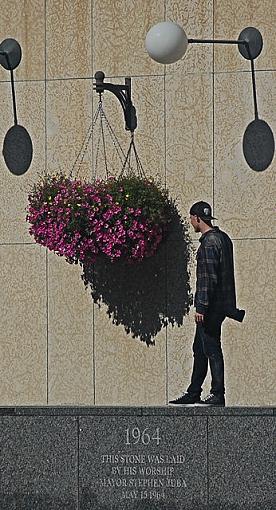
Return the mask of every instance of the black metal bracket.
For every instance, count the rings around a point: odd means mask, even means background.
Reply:
[[[263,46],[263,41],[261,33],[256,28],[252,27],[246,27],[240,34],[238,40],[223,40],[201,39],[188,39],[188,43],[200,43],[223,44],[234,44],[238,45],[238,49],[240,53],[245,59],[250,60],[251,64],[251,71],[253,92],[253,96],[255,119],[258,119],[258,115],[257,98],[255,76],[254,59],[258,57],[262,50]]]
[[[104,91],[104,90],[108,90],[114,94],[118,98],[123,109],[125,121],[125,129],[134,132],[137,126],[137,121],[136,110],[132,102],[131,97],[131,78],[129,77],[125,78],[125,85],[117,85],[109,83],[104,83],[105,74],[101,71],[95,72],[95,78],[96,82],[94,88],[95,91],[101,95]]]
[[[251,27],[247,27],[241,32],[237,40],[230,40],[208,39],[188,39],[188,43],[201,43],[224,44],[234,44],[238,45],[239,52],[245,59],[250,60],[257,58],[261,52],[263,47],[263,41],[262,36],[258,29]]]

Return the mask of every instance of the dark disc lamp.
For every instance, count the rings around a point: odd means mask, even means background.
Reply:
[[[148,31],[146,38],[146,48],[148,53],[153,60],[163,64],[170,64],[175,62],[183,57],[188,49],[188,45],[196,43],[203,44],[209,43],[214,44],[233,44],[238,46],[239,53],[246,59],[250,60],[252,81],[254,110],[254,119],[246,128],[243,138],[243,150],[244,156],[250,168],[256,171],[263,171],[271,164],[274,155],[275,147],[273,132],[267,123],[259,118],[257,102],[254,61],[261,53],[263,46],[263,41],[261,33],[255,27],[248,27],[241,31],[237,40],[190,39],[187,36],[182,27],[172,21],[160,22]]]
[[[18,42],[15,39],[10,38],[3,40],[0,46],[0,63],[5,69],[10,71],[15,69],[19,64],[21,60],[22,56],[21,48]]]

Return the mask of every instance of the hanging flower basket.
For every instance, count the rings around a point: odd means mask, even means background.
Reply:
[[[172,204],[165,189],[151,178],[147,178],[136,150],[133,131],[127,154],[125,154],[106,116],[100,99],[97,110],[69,176],[61,172],[55,175],[45,174],[31,190],[28,197],[27,220],[30,224],[29,233],[33,235],[36,242],[46,247],[60,256],[64,256],[67,262],[85,264],[95,262],[98,256],[104,256],[113,262],[120,259],[129,262],[140,261],[155,254],[158,247],[165,235],[171,218]],[[96,172],[92,184],[73,176],[73,172],[78,162],[80,167],[98,119],[100,123],[98,145],[95,152],[95,170],[97,166],[101,139],[102,141],[106,179],[96,179]],[[109,177],[104,131],[106,127],[122,165],[121,173],[116,177]]]
[[[128,262],[141,261],[145,258],[154,255],[166,232],[170,218],[170,206],[171,202],[166,191],[152,179],[135,175],[131,173],[117,177],[110,177],[104,180],[97,180],[92,184],[68,177],[61,173],[53,176],[47,174],[32,188],[28,198],[29,202],[27,220],[31,224],[29,231],[34,237],[35,241],[53,251],[60,256],[64,256],[69,263],[94,263],[98,255],[103,255],[112,261],[123,259]]]

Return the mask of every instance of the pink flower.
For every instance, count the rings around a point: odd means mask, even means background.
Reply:
[[[86,183],[62,176],[48,178],[29,195],[29,205],[26,218],[30,225],[29,231],[36,241],[61,256],[64,256],[69,263],[88,260],[92,262],[96,260],[96,256],[101,252],[106,254],[112,261],[123,256],[129,261],[134,260],[141,260],[145,257],[150,256],[155,252],[162,238],[162,229],[159,224],[155,224],[148,218],[144,217],[142,207],[126,207],[124,186],[114,177],[110,177],[107,182],[99,179],[93,184]],[[113,195],[113,188],[117,194],[115,199]]]

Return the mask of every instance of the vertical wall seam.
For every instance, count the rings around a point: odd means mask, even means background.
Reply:
[[[163,76],[164,84],[164,97],[163,95],[164,101],[164,171],[165,185],[165,189],[167,186],[167,169],[166,148],[166,143],[167,139],[166,134],[167,136],[166,125],[166,65],[164,65],[164,72]],[[166,9],[166,0],[164,0],[164,21],[166,21],[167,12]]]
[[[215,217],[215,46],[213,43],[212,54],[212,109],[212,197],[213,201],[212,206],[213,210],[213,214]],[[213,27],[212,28],[213,32],[212,36],[214,40],[215,29],[214,12],[214,0],[213,0],[212,19],[212,23]]]
[[[47,11],[46,0],[44,2],[44,17],[45,21],[44,32],[44,86],[44,125],[45,159],[45,173],[47,170],[47,84],[46,80],[47,66]],[[46,391],[47,397],[47,405],[49,402],[49,290],[48,257],[48,250],[46,247],[46,255],[45,259],[46,269],[46,323],[46,340],[47,344],[46,361],[46,371],[47,369],[46,377],[46,381],[47,387]]]
[[[167,189],[167,139],[166,120],[167,122],[166,115],[166,65],[164,66],[163,85],[163,99],[164,103],[163,104],[164,110],[163,115],[164,113],[164,185]],[[168,332],[168,325],[166,325],[165,330],[165,347],[166,345],[165,354],[165,371],[166,375],[165,386],[165,399],[166,405],[168,402],[168,384],[169,386],[168,377]],[[168,316],[168,273],[167,268],[168,262],[167,251],[166,247],[165,254],[165,302],[166,316]],[[164,0],[164,21],[166,21],[167,12],[166,9],[166,0]]]
[[[92,297],[92,353],[93,383],[93,396],[94,406],[96,403],[96,373],[95,350],[95,303]],[[94,4],[94,0],[91,0],[91,8],[90,12],[91,16],[91,24],[90,22],[91,30],[90,44],[91,46],[91,74],[93,77],[94,58]],[[92,133],[91,142],[91,177],[93,180],[93,168],[94,164],[93,149],[93,141],[94,133]],[[93,122],[94,111],[93,108],[93,93],[92,93],[91,97],[92,107],[92,117],[91,121]],[[91,86],[93,83],[93,79],[92,77]],[[93,91],[93,86],[92,87],[91,87]]]
[[[208,434],[209,422],[209,418],[207,414],[206,429],[206,454],[207,460],[206,469],[207,487],[207,507],[209,510],[209,439]]]
[[[212,139],[213,137],[212,143],[212,161],[213,187],[212,191],[213,201],[212,205],[213,209],[213,215],[215,215],[215,154],[215,46],[213,43],[212,54],[212,104],[213,102],[212,109]],[[207,473],[206,471],[207,483],[207,509],[209,509],[209,448],[209,435],[208,437],[209,421],[207,414],[206,429],[206,433],[207,463],[206,467]],[[215,12],[214,14],[215,6],[215,0],[213,0],[212,5],[212,38],[215,39]]]
[[[79,464],[80,452],[80,416],[78,416],[77,419],[77,509],[79,510],[80,508],[80,468]]]
[[[49,353],[48,355],[49,349],[49,328],[48,324],[49,320],[49,315],[48,310],[49,306],[48,293],[48,251],[46,247],[45,263],[45,267],[46,271],[45,270],[46,286],[46,341],[47,345],[46,354],[46,401],[48,406],[49,400]]]

